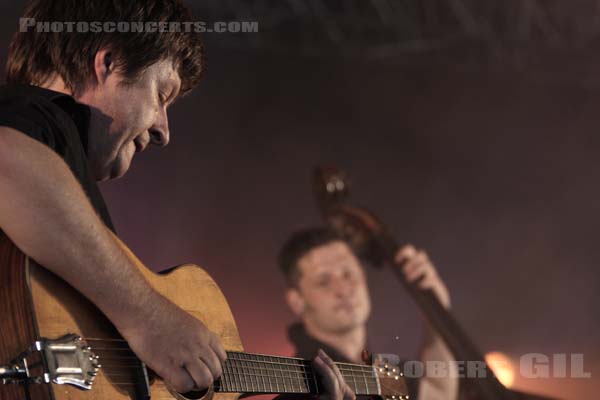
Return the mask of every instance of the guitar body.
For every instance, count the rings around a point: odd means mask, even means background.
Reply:
[[[92,390],[82,390],[73,386],[56,384],[0,385],[0,400],[123,400],[136,399],[136,387],[130,383],[134,374],[127,357],[119,357],[125,345],[117,331],[96,307],[76,290],[52,273],[38,265],[26,256],[0,230],[0,364],[6,363],[28,348],[39,338],[55,339],[70,333],[83,337],[100,358],[101,367],[93,383]],[[187,264],[160,275],[146,269],[141,271],[156,290],[183,309],[204,322],[220,339],[225,349],[229,351],[244,351],[233,315],[225,298],[217,285],[207,273],[198,266]],[[153,400],[187,399],[170,390],[159,377],[150,377],[150,393]],[[232,393],[213,393],[217,400],[236,400],[240,394]]]

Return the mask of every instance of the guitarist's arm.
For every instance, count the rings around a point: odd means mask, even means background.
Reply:
[[[79,184],[63,160],[48,147],[12,128],[0,127],[0,229],[26,254],[76,288],[94,303],[114,324],[141,359],[179,391],[185,392],[195,387],[206,388],[221,372],[221,362],[227,357],[218,339],[199,321],[180,309],[153,290],[139,271],[140,261],[105,226],[97,215]]]

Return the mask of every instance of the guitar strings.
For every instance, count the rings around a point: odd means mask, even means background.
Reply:
[[[283,365],[290,367],[311,367],[310,360],[305,360],[297,358],[284,357],[260,355],[261,354],[239,352],[231,351],[227,351],[228,356],[227,360],[230,360],[244,362],[251,362],[260,364]],[[373,375],[373,367],[364,365],[337,362],[335,363],[340,371],[363,372],[367,372]],[[91,346],[91,351],[128,351],[133,354],[132,359],[137,359],[137,357],[131,348],[127,345],[124,347],[97,347]],[[127,342],[123,339],[84,338],[85,340],[90,341],[118,342],[127,344]],[[243,356],[250,357],[267,357],[281,361],[264,360],[258,359],[246,358]],[[296,361],[296,363],[284,362],[283,361],[292,361]]]
[[[287,377],[288,382],[276,379],[272,380],[272,376],[267,376],[255,374],[243,374],[245,375],[235,377],[229,382],[222,380],[216,382],[216,387],[221,388],[220,392],[256,392],[279,393],[284,392],[293,393],[306,392],[304,388],[310,388],[310,380],[306,378],[302,379],[296,376],[296,382],[291,381],[293,378]],[[374,387],[365,383],[364,390],[362,385],[356,385],[355,392],[360,395],[378,394],[376,381]],[[119,373],[103,373],[108,378],[120,378],[127,377],[134,378],[131,374]],[[136,381],[114,382],[110,379],[109,382],[114,385],[135,385]],[[255,377],[256,381],[254,382],[248,377]],[[392,388],[390,388],[393,393],[398,393]],[[345,375],[343,379],[349,379]],[[296,384],[299,389],[296,389]]]
[[[258,367],[247,366],[240,368],[234,365],[230,365],[225,367],[232,371],[224,371],[222,376],[231,377],[258,376],[266,378],[283,379],[303,379],[307,380],[314,375],[312,374],[309,375],[307,371],[299,371],[269,370]],[[105,371],[112,369],[136,369],[141,367],[142,365],[140,360],[136,358],[130,358],[130,360],[137,360],[140,364],[111,364],[103,363],[102,359],[110,360],[110,358],[100,358],[101,371]],[[372,383],[377,381],[377,377],[363,375],[354,373],[356,371],[351,371],[343,369],[341,372],[344,377],[355,378]],[[246,371],[258,372],[258,374],[253,374]],[[278,375],[275,373],[281,373],[285,375]],[[109,374],[106,371],[104,375]]]
[[[269,371],[259,368],[254,368],[250,367],[243,370],[236,368],[230,368],[231,370],[224,371],[221,380],[228,382],[240,381],[245,380],[244,384],[253,382],[247,382],[250,377],[256,377],[258,384],[262,383],[257,378],[275,384],[287,385],[288,381],[292,384],[297,383],[312,382],[311,376],[305,372],[301,371],[292,372],[288,371]],[[102,364],[102,371],[105,376],[126,375],[130,375],[138,370],[141,374],[141,364],[105,364]],[[365,386],[377,386],[377,378],[350,373],[346,372],[342,372],[343,378],[350,384],[354,383],[354,386],[359,389]],[[277,375],[276,372],[281,372],[281,375]]]
[[[304,371],[292,371],[268,370],[258,367],[251,367],[251,366],[240,368],[233,366],[233,371],[223,371],[223,375],[227,377],[252,376],[251,372],[257,372],[256,376],[260,376],[265,378],[284,379],[308,379],[313,376]],[[357,374],[352,371],[345,370],[341,370],[343,377],[347,378],[357,379],[371,383],[377,383],[377,378],[376,377]],[[125,369],[140,368],[142,364],[111,364],[103,363],[101,358],[100,360],[101,370],[106,371],[109,369]],[[275,373],[283,373],[286,375],[278,375]]]
[[[293,380],[300,386],[300,382],[310,384],[307,371],[314,374],[309,360],[271,356],[248,353],[228,351],[228,360],[255,364],[258,366],[246,365],[238,365],[234,362],[228,365],[217,385],[222,389],[224,385],[232,387],[231,390],[240,390],[242,386],[257,386],[258,391],[263,392],[259,386],[263,385],[265,392],[277,393],[282,391],[273,389],[273,384],[279,389],[279,379],[286,392],[288,379],[293,392],[295,390]],[[126,345],[122,347],[117,346],[97,347],[92,346],[92,351],[121,351],[130,352],[133,356],[101,356],[99,360],[137,360],[139,364],[119,364],[115,365],[102,363],[103,375],[107,377],[118,377],[131,376],[131,374],[110,372],[115,369],[140,369],[142,365],[140,360],[130,348],[125,339],[109,338],[85,338],[86,341],[97,342],[103,342],[104,346],[111,342]],[[348,377],[353,380],[358,392],[362,390],[355,378],[364,381],[366,394],[374,394],[369,391],[369,384],[377,383],[377,378],[373,376],[373,367],[353,364],[335,362],[345,380],[349,381]],[[261,368],[261,365],[274,365],[299,368],[302,370],[290,370]],[[391,394],[398,395],[403,394],[390,387],[380,380],[381,387],[391,390]],[[113,382],[109,380],[110,384],[119,386],[130,385],[136,385],[136,382]],[[246,357],[267,357],[271,360],[266,360],[247,358]],[[258,374],[249,373],[244,370],[258,371]],[[256,382],[249,381],[250,377],[256,377]],[[266,390],[267,383],[272,390]],[[227,378],[230,382],[223,381],[223,377]],[[367,372],[372,375],[368,376],[363,373]],[[288,361],[297,361],[292,364]],[[269,372],[275,374],[270,376]],[[360,382],[361,387],[364,382]],[[281,375],[277,375],[278,371]]]
[[[242,374],[244,375],[233,376],[232,382],[226,382],[222,380],[218,381],[217,386],[221,389],[221,392],[232,392],[239,391],[243,392],[251,385],[253,392],[281,393],[277,378],[281,379],[283,377],[278,377],[267,375],[267,376],[255,374]],[[284,378],[290,380],[289,384],[291,391],[287,389],[288,384],[284,381],[280,384],[284,388],[283,392],[288,392],[297,393],[295,386],[291,379],[296,379],[299,388],[300,386],[300,376]],[[371,391],[369,385],[365,385],[365,389],[363,393],[362,387],[357,386],[356,390],[357,394],[377,394],[377,390]],[[387,386],[384,381],[381,381],[381,388],[387,390],[394,395],[401,395],[402,393],[397,391],[392,387]],[[111,384],[120,386],[127,385],[134,385],[137,383],[128,381],[124,382],[113,382],[109,380]],[[103,373],[108,377],[117,377],[132,376],[128,374]],[[256,382],[249,381],[249,376],[257,377]],[[304,376],[303,383],[309,384],[309,379]],[[270,390],[266,389],[268,383]],[[270,378],[276,378],[275,382]],[[262,378],[262,383],[259,379],[257,378]],[[347,379],[346,375],[343,379]],[[137,368],[141,367],[138,364]],[[277,390],[273,389],[275,386]],[[263,388],[260,387],[262,384]]]

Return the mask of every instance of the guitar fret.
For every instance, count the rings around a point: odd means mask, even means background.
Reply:
[[[221,380],[221,385],[224,391],[230,391],[230,381],[228,368],[228,362],[224,362],[223,365],[224,372],[222,377]]]
[[[291,393],[295,393],[295,389],[294,380],[293,374],[290,367],[290,362],[289,360],[285,362],[285,366],[284,368],[286,372],[286,376],[288,377],[290,386],[290,391]]]
[[[305,373],[305,367],[297,362],[295,364],[295,369],[298,376],[298,380],[299,390],[300,394],[305,392],[305,380],[306,382],[304,371]]]
[[[368,371],[364,371],[365,375],[367,372],[369,375],[369,390],[371,394],[379,395],[379,390],[378,381],[374,370],[372,366]]]
[[[225,360],[227,361],[223,364],[226,374],[224,374],[223,385],[224,389],[228,391],[232,391],[231,380],[230,364],[229,360]]]
[[[231,362],[232,361],[228,359],[224,364],[226,369],[228,373],[228,391],[233,391],[235,390],[234,383],[234,376],[232,367]]]
[[[270,385],[271,391],[272,393],[276,393],[278,392],[277,385],[277,379],[274,368],[273,364],[269,364],[268,366]],[[268,360],[272,362],[275,358],[270,356],[269,355]]]
[[[243,377],[241,361],[239,360],[240,359],[236,360],[234,364],[236,365],[236,374],[238,381],[238,388],[239,392],[243,392],[244,390]]]
[[[249,370],[249,363],[246,359],[242,361],[243,368],[242,373],[244,377],[244,380],[246,384],[246,389],[245,391],[247,392],[252,390],[252,375],[247,373],[246,371]]]
[[[288,389],[286,383],[286,379],[288,379],[286,370],[283,366],[287,364],[287,362],[283,364],[280,364],[279,367],[280,371],[281,369],[281,375],[283,379],[283,390],[285,390],[287,392],[292,390],[291,387],[292,386],[291,384],[292,382],[290,378],[290,389]]]
[[[228,352],[228,359],[223,365],[223,375],[214,389],[218,392],[251,393],[298,393],[308,393],[319,394],[320,390],[316,375],[308,361],[294,358],[271,356],[238,352]],[[371,366],[362,366],[344,363],[336,363],[345,381],[350,385],[357,395],[369,395],[380,394],[376,372]]]
[[[303,382],[305,386],[304,390],[305,390],[306,393],[310,393],[311,391],[310,383],[309,378],[309,372],[307,371],[307,367],[302,363],[301,365],[303,378]]]
[[[361,374],[365,383],[365,393],[369,393],[369,383],[367,381],[367,377],[364,372],[364,371],[361,370]]]
[[[269,356],[265,357],[264,356],[265,365],[265,369],[266,369],[269,382],[269,386],[272,393],[274,390],[272,384],[273,383],[272,374],[272,364],[270,364],[272,361],[272,357],[267,357]]]
[[[350,365],[338,365],[342,373],[343,378],[350,384],[354,384],[354,390],[356,394],[361,395],[377,393],[376,389],[373,391],[370,383],[368,382],[375,377],[367,375],[366,371],[362,368],[358,366]]]
[[[291,378],[292,388],[292,392],[297,393],[296,382],[297,384],[296,379],[297,377],[296,372],[291,364],[291,363],[287,366]]]
[[[277,390],[273,387],[273,383],[277,384],[276,383],[276,378],[274,372],[274,357],[269,356],[265,359],[270,363],[265,365],[268,372],[269,379],[271,391],[273,393]]]
[[[305,385],[305,389],[306,393],[310,393],[311,391],[309,376],[310,372],[306,370],[308,369],[307,368],[303,363],[302,366],[303,380]]]
[[[252,387],[254,392],[259,392],[258,379],[259,378],[253,375],[252,377],[253,379],[253,387]],[[257,356],[255,355],[250,356],[251,360],[255,361],[257,360]]]
[[[240,362],[242,366],[242,371],[241,371],[244,379],[245,387],[246,385],[244,392],[250,392],[254,390],[253,379],[253,375],[248,373],[249,369],[249,364],[248,360],[246,356],[243,357],[240,357],[241,361]]]
[[[252,370],[250,371],[255,377],[257,385],[256,393],[264,393],[266,388],[265,384],[264,377],[261,367],[260,369],[260,355],[254,355],[252,359],[253,361],[251,366]]]
[[[367,378],[367,377],[362,369],[358,368],[351,367],[351,370],[353,370],[353,375],[355,375],[354,371],[358,372],[358,375],[363,378],[362,379],[364,382],[364,394],[370,394]]]
[[[254,384],[254,382],[258,382],[258,378],[254,372],[253,374],[253,366],[254,364],[251,356],[244,355],[239,357],[245,361],[243,361],[244,365],[244,375],[248,378],[250,382],[251,390],[257,392],[261,391],[259,386]]]
[[[377,395],[381,394],[380,390],[379,381],[377,377],[376,373],[373,367],[371,367],[369,371],[369,372],[371,379],[371,385],[373,388],[373,394]]]
[[[270,392],[273,392],[272,382],[270,370],[271,366],[272,365],[268,363],[270,362],[269,357],[263,356],[263,365],[269,386]]]
[[[260,374],[263,385],[263,392],[267,392],[267,389],[265,377],[264,366],[263,362],[259,362],[259,374]],[[259,357],[260,359],[260,356]]]
[[[236,370],[239,383],[239,388],[240,392],[243,392],[245,388],[244,387],[244,381],[245,375],[243,372],[243,361],[239,359],[235,361],[236,366],[237,366]]]
[[[293,366],[292,367],[294,371],[294,374],[296,378],[296,382],[298,387],[297,389],[297,393],[302,393],[303,391],[303,377],[302,366],[297,363],[298,362],[292,362]]]
[[[259,364],[258,362],[259,370],[259,374],[260,374],[263,385],[263,389],[262,391],[266,393],[267,391],[267,380],[265,377],[266,373],[264,364],[263,360],[264,361],[260,355],[259,357]]]
[[[273,362],[273,364],[271,364],[271,371],[274,377],[275,382],[276,386],[277,392],[281,392],[280,386],[279,383],[280,380],[278,376],[278,371],[277,366],[278,358],[276,357],[270,357]]]
[[[356,379],[355,374],[352,374],[352,378],[354,385],[356,395],[357,394],[362,394],[364,393],[360,393],[357,383]]]
[[[293,377],[294,386],[294,390],[296,393],[301,392],[301,378],[303,377],[304,369],[301,365],[298,364],[297,360],[291,360],[289,364],[289,368]]]
[[[250,355],[246,356],[241,353],[237,356],[242,359],[251,360],[246,362],[246,368],[243,373],[249,378],[251,391],[256,393],[260,392],[260,386],[259,375],[252,373],[252,356]]]
[[[311,375],[312,375],[313,380],[315,387],[315,392],[321,394],[319,389],[317,380],[316,375],[317,374],[313,372]]]
[[[234,358],[232,361],[231,359],[231,369],[233,377],[233,390],[237,391],[235,392],[240,392],[240,389],[238,381],[238,375],[237,373],[236,362]]]
[[[274,359],[277,361],[273,369],[274,373],[277,377],[278,384],[278,388],[284,392],[288,392],[288,390],[286,386],[285,375],[281,365],[282,361],[284,364],[285,362],[286,361],[282,360]],[[279,381],[281,381],[282,388],[279,388]]]

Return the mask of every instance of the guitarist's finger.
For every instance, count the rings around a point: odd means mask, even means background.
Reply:
[[[227,354],[221,343],[219,339],[216,335],[213,334],[211,340],[211,347],[220,361],[220,363],[223,363],[227,358]]]
[[[348,384],[344,383],[343,394],[343,400],[356,400],[356,396]]]
[[[195,383],[195,387],[200,390],[207,389],[214,381],[213,375],[210,370],[200,358],[199,358],[191,362],[185,364],[185,368]]]
[[[341,389],[338,382],[335,374],[333,371],[322,358],[319,352],[319,355],[313,359],[312,363],[316,371],[320,377],[325,389],[326,394],[330,399],[337,400],[341,399],[342,395]]]
[[[355,398],[354,393],[346,383],[338,367],[332,359],[322,350],[320,350],[319,355],[331,369],[335,375],[340,393],[344,400],[354,400]]]
[[[173,389],[180,393],[185,393],[193,390],[195,386],[195,381],[185,368],[176,368],[171,370],[167,373],[160,375],[166,382],[168,382]]]
[[[199,357],[209,369],[214,379],[216,379],[222,375],[222,369],[221,362],[216,354],[210,348]]]

